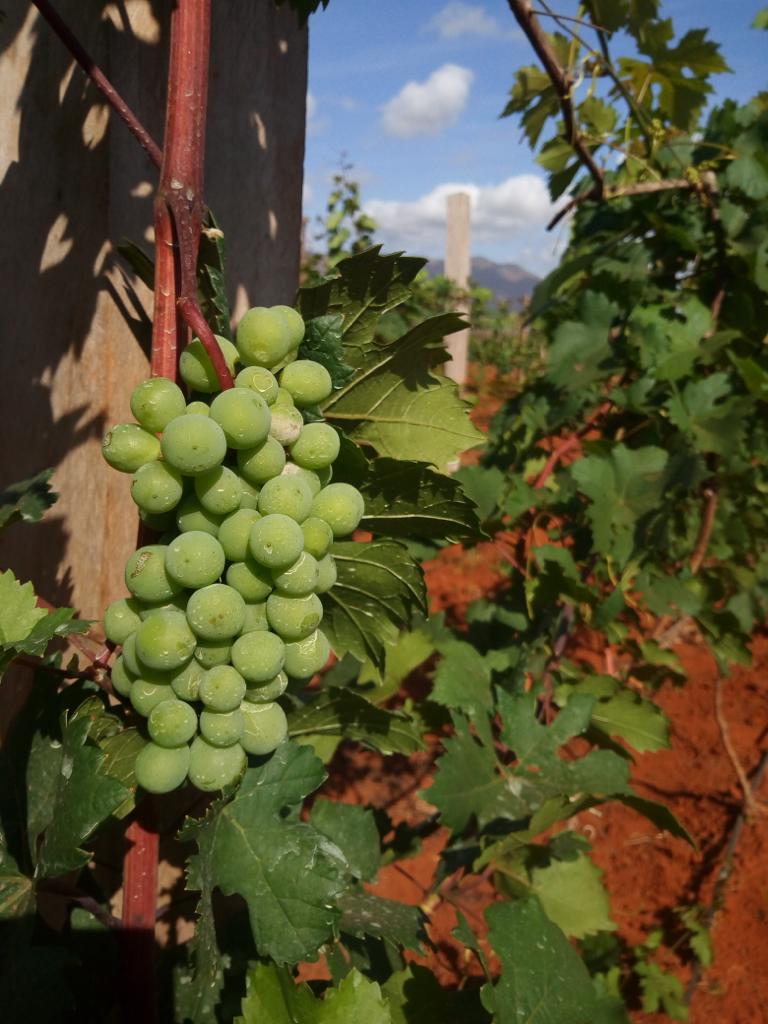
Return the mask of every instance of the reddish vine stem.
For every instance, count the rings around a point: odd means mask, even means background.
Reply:
[[[163,152],[130,108],[82,45],[58,13],[47,0],[33,0],[34,5],[107,101],[110,106],[122,120],[147,153],[154,164],[160,168]]]

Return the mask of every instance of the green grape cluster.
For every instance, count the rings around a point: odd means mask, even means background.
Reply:
[[[239,323],[235,343],[216,338],[235,380],[234,388],[221,392],[211,361],[199,340],[192,340],[180,357],[180,372],[194,399],[188,402],[180,387],[163,377],[146,380],[133,391],[130,408],[137,422],[114,426],[103,441],[103,456],[112,467],[132,475],[131,494],[145,525],[160,534],[157,542],[141,546],[127,561],[124,578],[129,595],[110,604],[103,620],[107,638],[122,649],[112,669],[113,687],[146,721],[148,742],[135,761],[137,782],[151,793],[168,793],[188,780],[203,792],[220,789],[238,779],[249,755],[269,755],[286,736],[286,717],[278,701],[291,679],[308,679],[326,664],[331,648],[320,628],[324,609],[319,597],[337,581],[331,543],[354,532],[365,510],[360,492],[348,483],[332,483],[332,466],[339,453],[339,436],[330,425],[302,414],[330,396],[333,381],[322,364],[297,357],[305,326],[295,309],[278,306],[248,310]]]

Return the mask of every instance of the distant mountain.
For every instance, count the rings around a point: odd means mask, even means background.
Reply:
[[[474,283],[490,290],[498,300],[506,300],[512,305],[520,305],[532,292],[540,278],[515,264],[500,264],[484,257],[472,257],[471,266],[471,278]],[[444,261],[435,259],[428,263],[427,268],[431,275],[442,275],[444,271]]]

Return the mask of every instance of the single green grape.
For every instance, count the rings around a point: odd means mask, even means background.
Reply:
[[[290,446],[299,438],[304,424],[303,418],[298,409],[284,405],[274,404],[272,408],[271,424],[269,433],[272,438],[284,446]]]
[[[244,725],[243,715],[239,708],[225,712],[219,712],[206,708],[200,714],[200,733],[207,742],[217,747],[228,747],[238,742],[242,734]]]
[[[131,485],[131,497],[137,506],[148,513],[157,514],[167,513],[177,506],[183,494],[183,482],[180,472],[164,462],[157,460],[143,465],[134,473]]]
[[[323,616],[323,607],[319,598],[314,593],[303,597],[289,597],[274,593],[267,600],[267,616],[271,629],[285,641],[297,641],[305,638],[319,626]]]
[[[268,405],[259,394],[247,388],[235,387],[218,395],[212,402],[210,412],[211,418],[217,422],[223,430],[229,447],[238,450],[250,449],[261,444],[268,436],[271,418]]]
[[[285,357],[277,364],[271,367],[272,372],[277,376],[283,368],[294,361],[298,358],[298,349],[294,348],[294,349],[289,350]]]
[[[133,683],[130,693],[130,702],[136,712],[144,717],[148,717],[154,708],[163,701],[175,699],[174,691],[169,684],[151,682],[143,678],[138,678]]]
[[[168,512],[159,514],[147,512],[145,509],[139,508],[139,516],[142,523],[150,529],[159,534],[163,534],[172,531],[175,525],[176,512],[175,508]]]
[[[188,403],[186,407],[186,414],[197,414],[206,416],[210,416],[210,407],[206,402],[199,400],[195,400]]]
[[[233,563],[228,567],[226,575],[226,583],[241,594],[244,600],[251,603],[263,601],[268,597],[272,590],[272,580],[270,572],[250,557],[242,562]]]
[[[259,497],[259,510],[263,517],[273,514],[288,516],[299,524],[308,517],[312,507],[313,495],[308,483],[296,475],[281,475],[266,482],[261,489]]]
[[[284,657],[285,645],[279,636],[267,631],[253,631],[241,636],[233,643],[231,655],[234,666],[248,684],[263,684],[271,680],[282,670]]]
[[[176,525],[181,532],[200,531],[206,532],[212,536],[217,536],[224,517],[209,512],[203,508],[195,494],[190,494],[183,497],[176,510]]]
[[[244,678],[237,669],[230,665],[220,665],[212,668],[207,671],[199,686],[198,698],[207,707],[214,711],[224,712],[233,710],[238,707],[244,696],[246,688],[246,683]]]
[[[327,592],[334,586],[337,581],[337,569],[335,560],[331,554],[327,554],[318,563],[318,570],[317,583],[315,589],[315,593],[322,594]]]
[[[148,731],[152,740],[161,747],[172,748],[189,743],[196,734],[198,722],[196,713],[188,702],[174,698],[157,703],[152,709],[148,717]]]
[[[230,660],[231,646],[230,637],[224,640],[203,642],[199,641],[195,650],[194,659],[202,668],[209,669],[219,665],[228,664]]]
[[[178,593],[183,588],[167,574],[165,564],[166,546],[158,544],[141,547],[128,557],[125,569],[125,585],[132,595],[142,601],[153,603],[166,601]]]
[[[290,450],[293,461],[298,465],[306,469],[315,470],[327,468],[334,462],[340,452],[340,441],[339,436],[335,429],[326,423],[309,423],[303,427],[298,437],[292,445]]]
[[[247,759],[244,749],[237,743],[227,747],[217,747],[211,744],[201,736],[197,736],[192,743],[190,751],[188,775],[191,783],[201,791],[210,792],[223,789],[236,781],[246,767]]]
[[[202,507],[206,512],[219,516],[225,516],[235,511],[240,507],[242,495],[242,486],[241,481],[237,474],[225,466],[218,466],[207,472],[195,477],[194,484],[195,493]]]
[[[274,586],[279,593],[290,596],[305,596],[315,591],[318,583],[318,562],[309,552],[303,551],[295,562],[286,569],[273,574]]]
[[[237,635],[242,628],[245,614],[245,602],[238,592],[225,584],[215,583],[197,590],[191,596],[187,605],[187,618],[195,634],[203,640],[223,640]]]
[[[113,644],[120,645],[138,628],[141,622],[140,613],[141,607],[135,598],[121,598],[113,602],[107,607],[104,617],[104,630],[106,638]]]
[[[258,486],[279,475],[286,463],[285,452],[280,442],[269,436],[259,447],[252,449],[247,449],[237,452],[237,463],[240,474],[249,483]]]
[[[302,468],[291,462],[287,462],[283,470],[281,475],[300,479],[307,484],[313,497],[319,492],[323,484],[319,476],[316,472]]]
[[[127,668],[124,659],[121,654],[114,662],[111,669],[111,680],[113,688],[120,696],[128,698],[134,681],[138,677]]]
[[[298,359],[283,369],[280,379],[280,385],[291,393],[297,406],[301,408],[315,406],[322,402],[331,395],[333,388],[332,379],[326,368],[313,360]]]
[[[268,405],[272,405],[277,397],[278,393],[278,383],[273,373],[265,367],[255,365],[246,367],[238,373],[235,382],[236,386],[248,388],[258,393]]]
[[[218,538],[228,561],[241,562],[246,559],[249,549],[249,540],[252,528],[262,517],[256,509],[242,508],[226,518],[219,527]]]
[[[102,453],[104,458],[111,467],[125,473],[134,473],[143,465],[159,458],[161,449],[160,442],[154,435],[137,424],[119,424],[111,428],[104,437],[102,443]]]
[[[251,528],[249,542],[249,549],[256,561],[267,568],[274,570],[281,570],[293,564],[299,556],[303,548],[304,536],[299,525],[294,519],[282,514],[271,514],[258,520]]]
[[[189,476],[195,476],[212,469],[223,461],[226,454],[227,444],[225,435],[219,424],[209,417],[185,414],[173,420],[166,428],[161,441],[162,453],[167,462],[182,473]]]
[[[144,381],[137,386],[131,394],[130,403],[131,412],[139,424],[152,433],[162,432],[170,421],[176,417],[184,414],[186,407],[186,400],[182,391],[174,382],[163,377],[155,377]]]
[[[288,677],[284,671],[281,671],[271,680],[266,683],[258,685],[253,685],[248,687],[244,699],[249,702],[258,704],[267,703],[274,701],[284,693],[288,685]]]
[[[246,752],[253,755],[262,756],[273,752],[287,736],[287,720],[283,710],[278,703],[256,704],[244,701],[242,708],[243,720],[243,730],[240,740],[240,744]]]
[[[179,669],[192,658],[196,643],[195,637],[189,627],[184,612],[174,609],[156,613],[143,621],[135,633],[136,641],[136,654],[143,665],[153,670],[165,672]]]
[[[244,366],[253,366],[272,367],[281,361],[292,347],[292,331],[285,317],[275,310],[264,307],[255,307],[248,310],[240,320],[236,333],[236,345]]]
[[[304,549],[318,560],[326,555],[333,541],[333,533],[331,528],[325,520],[313,515],[306,519],[301,525],[302,532],[304,537]]]
[[[182,591],[171,598],[155,602],[137,602],[141,605],[139,613],[142,621],[159,611],[165,611],[175,609],[185,611],[187,602],[187,596],[186,592]]]
[[[182,785],[187,775],[190,763],[190,748],[186,745],[170,748],[166,748],[151,742],[145,745],[137,756],[135,764],[135,773],[137,784],[148,792],[155,794],[164,794],[172,791]]]
[[[197,337],[182,351],[179,363],[179,370],[182,378],[192,391],[210,394],[220,391],[220,383],[211,361],[201,341]],[[224,357],[225,363],[230,371],[234,376],[236,363],[238,359],[238,352],[234,345],[224,337],[216,335],[216,339]]]
[[[284,406],[290,408],[295,408],[295,404],[292,394],[286,389],[278,386],[278,393],[273,404],[277,406]]]
[[[318,629],[304,639],[286,644],[285,671],[290,677],[297,679],[308,679],[325,667],[331,652],[330,645],[324,633]]]
[[[174,693],[179,699],[190,703],[197,701],[200,683],[205,673],[205,669],[194,657],[182,668],[171,675],[169,681]]]
[[[258,509],[258,505],[259,489],[241,477],[239,479],[241,490],[240,508]]]
[[[196,590],[216,582],[223,573],[225,564],[225,555],[222,547],[218,540],[205,531],[189,531],[179,535],[168,545],[165,556],[166,570],[169,576],[182,586]]]
[[[258,631],[267,631],[269,628],[266,613],[266,601],[246,603],[245,621],[241,630],[241,635],[251,632]]]
[[[303,340],[305,333],[305,323],[300,313],[293,308],[286,305],[276,305],[271,308],[273,313],[277,313],[282,316],[286,325],[289,335],[290,342],[288,351],[297,349]]]
[[[364,501],[362,495],[354,486],[344,483],[332,483],[322,489],[313,501],[312,515],[325,520],[331,528],[335,540],[348,535],[357,528],[364,514]]]

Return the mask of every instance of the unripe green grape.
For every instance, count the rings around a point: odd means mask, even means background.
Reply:
[[[231,587],[224,584],[213,584],[194,591],[187,604],[187,618],[195,634],[203,640],[223,640],[237,635],[242,627],[245,613],[245,603],[241,595]]]
[[[224,640],[216,641],[199,642],[195,650],[194,659],[202,668],[209,669],[221,665],[229,664],[231,649],[230,637]]]
[[[175,695],[181,700],[189,702],[197,702],[200,683],[205,673],[205,669],[194,657],[182,668],[171,675],[169,681]]]
[[[228,747],[238,742],[242,734],[244,725],[243,715],[239,708],[225,712],[214,711],[207,708],[200,713],[200,732],[206,741],[217,747]]]
[[[218,466],[213,469],[196,477],[194,481],[195,493],[202,507],[206,512],[219,516],[225,516],[235,511],[240,507],[242,495],[242,488],[240,478],[230,469],[224,466]]]
[[[259,489],[241,477],[239,480],[241,489],[240,508],[258,509],[258,505]]]
[[[273,593],[267,600],[267,616],[271,629],[285,641],[297,641],[303,639],[316,630],[323,618],[323,607],[319,598],[314,594],[301,597],[289,597]]]
[[[318,574],[315,592],[321,594],[328,592],[337,582],[337,569],[335,561],[331,554],[327,554],[318,562]]]
[[[225,712],[237,708],[242,700],[246,689],[246,682],[242,675],[232,665],[219,665],[208,670],[200,684],[198,698],[204,705],[214,711]]]
[[[255,307],[248,310],[241,319],[238,325],[236,335],[237,348],[244,366],[270,367],[280,362],[292,347],[292,339],[293,333],[287,320],[281,313],[265,307]]]
[[[263,398],[255,392],[246,388],[234,387],[218,395],[212,402],[210,412],[211,418],[217,422],[223,430],[229,447],[238,450],[250,449],[262,443],[268,436],[271,418],[269,408]]]
[[[114,690],[121,696],[126,698],[130,696],[131,687],[137,676],[129,671],[122,656],[119,656],[112,665],[111,672],[111,680]]]
[[[214,583],[224,573],[225,557],[222,546],[216,538],[203,531],[189,531],[179,535],[168,545],[166,553],[166,570],[169,576],[184,587],[196,590]]]
[[[261,565],[274,570],[282,570],[295,562],[303,548],[304,538],[300,525],[293,519],[283,514],[271,514],[258,520],[250,530],[249,548],[252,555]]]
[[[304,537],[304,549],[318,560],[324,557],[333,542],[333,533],[330,526],[325,520],[313,515],[306,519],[301,525],[302,532]]]
[[[291,457],[296,464],[306,469],[314,470],[323,469],[331,465],[338,456],[340,449],[340,437],[334,428],[324,423],[308,423],[302,429],[299,436],[291,447]]]
[[[282,670],[284,657],[285,646],[280,637],[270,632],[254,631],[240,636],[232,645],[232,663],[248,684],[263,684],[270,681]]]
[[[324,633],[318,629],[302,640],[286,644],[285,671],[290,677],[297,679],[308,679],[325,667],[331,652],[330,645]]]
[[[140,665],[136,651],[136,639],[135,632],[128,635],[125,639],[122,645],[122,655],[123,662],[128,671],[137,678],[142,674],[142,666]]]
[[[237,452],[237,463],[240,474],[249,483],[258,486],[279,475],[286,463],[285,452],[280,442],[269,436],[260,446],[254,449],[248,449]]]
[[[305,333],[305,323],[300,313],[293,308],[286,305],[276,305],[271,308],[273,313],[277,313],[282,316],[288,330],[290,339],[289,350],[297,349],[303,340]]]
[[[223,431],[219,424],[209,417],[185,414],[172,421],[167,427],[162,437],[161,447],[165,460],[185,475],[195,476],[208,471],[221,463],[226,455],[227,442]]]
[[[318,581],[318,562],[309,552],[303,551],[295,562],[286,569],[273,574],[274,586],[279,593],[290,596],[305,596],[315,591]]]
[[[218,392],[221,386],[211,361],[201,341],[197,337],[182,351],[179,363],[179,370],[182,378],[192,391],[208,394]],[[234,375],[238,354],[237,350],[231,342],[219,335],[215,335],[216,339],[224,357],[225,362],[230,372]]]
[[[169,533],[174,529],[175,525],[176,512],[175,508],[168,512],[159,514],[147,512],[144,508],[139,508],[139,517],[142,523],[150,529],[159,534]]]
[[[302,468],[291,462],[287,462],[282,471],[282,476],[291,477],[303,480],[308,486],[313,497],[318,493],[323,485],[323,483],[316,472]]]
[[[187,702],[174,698],[156,704],[148,716],[148,731],[152,740],[161,747],[174,748],[190,742],[197,732],[197,716],[193,708]]]
[[[240,744],[247,753],[258,756],[272,753],[287,736],[287,721],[283,709],[276,703],[255,704],[245,701],[242,707],[244,723]]]
[[[200,531],[206,532],[212,536],[217,536],[224,517],[209,512],[202,507],[196,495],[190,494],[183,497],[176,511],[176,524],[181,532]]]
[[[131,497],[140,509],[156,515],[169,512],[177,506],[183,494],[183,482],[180,472],[164,462],[158,460],[144,464],[134,473],[131,485]]]
[[[119,424],[111,428],[104,437],[102,443],[102,453],[104,458],[111,467],[126,473],[133,473],[143,465],[160,457],[160,440],[137,424]]]
[[[335,539],[349,535],[357,528],[364,514],[364,500],[359,491],[351,485],[344,483],[332,483],[321,490],[319,494],[314,498],[312,508],[312,515],[325,520],[331,528]]]
[[[156,377],[144,381],[137,386],[132,393],[130,400],[131,411],[138,423],[152,433],[161,433],[170,421],[176,417],[184,414],[186,407],[186,400],[182,391],[173,381],[162,377]]]
[[[186,407],[186,414],[197,414],[206,416],[210,416],[210,407],[206,402],[199,400],[195,400],[188,403]]]
[[[120,645],[141,625],[140,606],[136,599],[128,597],[113,601],[107,608],[104,617],[104,630],[106,638],[113,644]]]
[[[185,611],[187,602],[187,595],[183,590],[171,598],[155,602],[139,602],[140,606],[139,614],[142,621],[148,618],[157,612],[177,609],[183,612]]]
[[[175,699],[174,691],[169,684],[151,682],[143,678],[138,678],[133,683],[130,694],[130,702],[136,712],[144,717],[148,717],[154,708],[162,702]]]
[[[247,556],[249,549],[249,540],[252,528],[262,517],[256,509],[242,508],[226,518],[219,527],[218,539],[224,551],[227,560],[234,562],[243,562]]]
[[[291,393],[297,406],[301,408],[314,406],[319,404],[331,395],[333,388],[332,379],[326,368],[313,360],[303,359],[298,359],[283,369],[280,379],[280,385]]]
[[[259,394],[269,406],[273,404],[278,394],[278,383],[276,378],[270,370],[261,366],[248,366],[239,372],[235,381],[236,386],[247,388]]]
[[[302,415],[296,408],[274,404],[272,408],[271,424],[269,432],[271,437],[284,446],[290,446],[299,438],[304,424]]]
[[[290,408],[295,408],[295,403],[292,394],[286,389],[278,386],[278,392],[273,404],[276,406],[282,406]]]
[[[138,754],[135,764],[135,773],[137,784],[148,792],[155,794],[164,794],[172,791],[182,785],[189,769],[190,759],[190,748],[185,745],[173,748],[166,748],[150,742]]]
[[[241,631],[241,635],[251,632],[258,631],[268,631],[269,627],[266,615],[266,601],[247,603],[244,623]]]
[[[287,365],[295,361],[298,357],[298,349],[295,348],[290,350],[280,362],[271,367],[272,372],[276,375]]]
[[[236,781],[246,767],[247,758],[242,746],[236,743],[228,747],[216,747],[199,735],[193,742],[190,749],[188,776],[191,783],[201,791],[211,792],[223,789]]]
[[[244,700],[250,703],[260,704],[273,702],[284,693],[288,685],[288,677],[284,671],[280,671],[272,680],[260,685],[252,685],[247,688]]]
[[[237,590],[246,602],[251,603],[263,601],[268,597],[272,590],[272,580],[270,572],[250,558],[245,561],[231,564],[227,570],[226,577],[227,584]]]
[[[281,475],[266,482],[261,489],[259,497],[259,510],[263,516],[278,514],[287,516],[299,523],[308,517],[312,506],[313,496],[310,488],[306,481],[295,475],[285,476]]]
[[[196,642],[195,636],[190,629],[184,613],[175,609],[156,613],[143,621],[136,632],[136,653],[141,663],[153,670],[167,672],[183,667],[192,657]]]
[[[158,544],[141,547],[128,557],[125,569],[125,580],[126,586],[133,596],[149,603],[166,601],[180,592],[181,586],[167,574],[165,564],[166,546]]]

